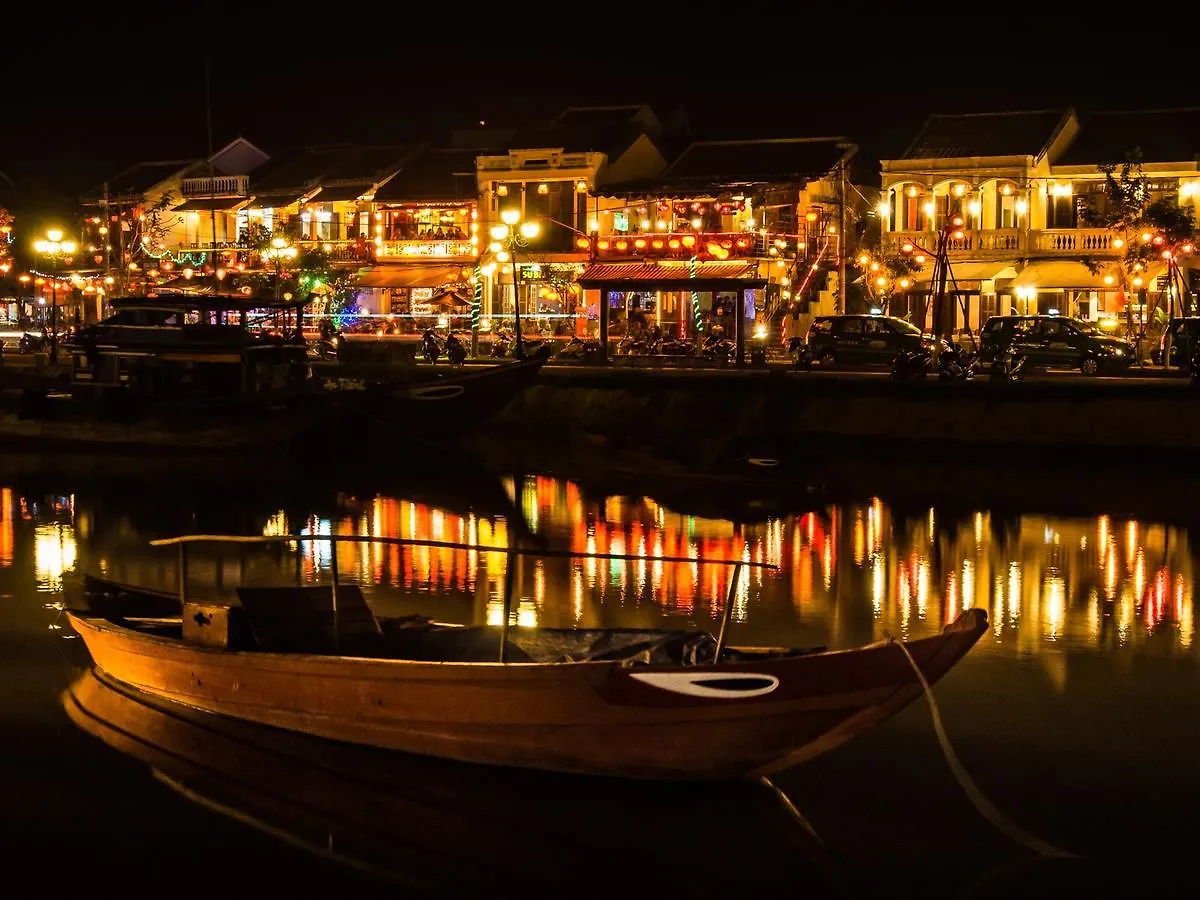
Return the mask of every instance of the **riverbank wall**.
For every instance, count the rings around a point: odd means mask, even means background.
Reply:
[[[1200,459],[1200,391],[1185,379],[1123,380],[1048,379],[1014,383],[921,381],[897,382],[888,378],[771,371],[725,372],[581,371],[546,369],[537,382],[504,409],[488,429],[536,434],[541,438],[586,435],[661,449],[692,447],[693,462],[716,462],[730,446],[759,438],[808,452],[927,453],[932,448],[958,447],[967,452],[1015,453],[1025,457],[1081,455],[1142,464],[1169,456]]]

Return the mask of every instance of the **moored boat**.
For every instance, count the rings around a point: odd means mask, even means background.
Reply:
[[[324,857],[413,888],[422,896],[471,897],[495,895],[497,884],[519,886],[522,898],[561,897],[568,883],[573,897],[609,897],[629,892],[630,885],[661,886],[685,896],[708,896],[716,890],[736,896],[759,896],[781,883],[805,883],[808,896],[828,896],[839,875],[828,851],[797,824],[771,793],[754,783],[675,785],[601,779],[510,769],[499,778],[495,769],[319,739],[186,708],[117,683],[94,669],[86,669],[61,694],[62,707],[78,728],[153,771],[155,778],[201,806]],[[614,854],[612,836],[628,828],[632,816],[652,841],[627,841]],[[664,865],[663,859],[726,859],[728,866]],[[220,857],[223,833],[217,828],[206,852]],[[88,871],[89,888],[104,887],[103,875]],[[183,843],[175,852],[182,861],[189,851]],[[579,884],[579,872],[589,872],[587,886]],[[239,831],[230,840],[237,847],[244,838]]]
[[[476,430],[502,410],[526,387],[534,381],[550,354],[549,348],[538,348],[525,358],[491,365],[463,367],[398,367],[388,372],[360,375],[338,366],[318,367],[315,377],[324,384],[340,409],[351,414],[345,419],[357,429],[379,428],[418,439],[431,444],[455,445],[464,435]]]
[[[67,608],[70,624],[83,639],[97,668],[109,677],[155,696],[223,715],[351,743],[477,763],[639,778],[702,779],[762,777],[816,757],[887,718],[922,694],[922,682],[935,683],[967,653],[987,627],[986,611],[971,608],[937,635],[898,642],[888,640],[843,650],[728,647],[729,598],[720,634],[646,629],[512,629],[505,614],[500,626],[444,626],[426,619],[378,620],[354,585],[333,585],[289,588],[240,588],[238,607],[188,600],[186,589],[186,547],[199,541],[370,541],[564,557],[589,556],[571,551],[530,550],[400,539],[294,536],[243,537],[187,536],[154,543],[181,547],[183,587],[178,598],[92,579],[85,585],[84,600]],[[734,585],[742,567],[763,564],[704,560],[734,566]],[[645,559],[617,554],[589,554],[600,558]],[[179,612],[163,617],[164,606]]]

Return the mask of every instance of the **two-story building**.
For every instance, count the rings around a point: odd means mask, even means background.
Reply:
[[[444,317],[446,326],[464,327],[474,287],[473,279],[480,252],[476,178],[476,150],[425,146],[405,160],[401,168],[374,191],[368,231],[372,266],[361,271],[356,282],[359,308],[366,314],[385,316],[397,331],[415,331]]]
[[[547,334],[572,334],[585,330],[587,321],[578,279],[591,255],[590,236],[604,205],[596,189],[602,183],[655,177],[667,167],[662,140],[664,128],[648,106],[568,108],[547,126],[519,130],[501,152],[484,152],[476,156],[483,280],[485,325],[510,325],[518,303],[523,322]]]
[[[893,284],[879,285],[893,313],[915,315],[932,312],[927,302],[938,233],[957,217],[963,221],[948,240],[949,285],[959,296],[955,327],[976,330],[993,314],[1057,313],[1107,322],[1136,311],[1135,322],[1161,288],[1166,263],[1154,262],[1123,270],[1127,238],[1095,223],[1108,201],[1103,164],[1122,164],[1137,147],[1151,199],[1171,197],[1186,205],[1194,204],[1200,185],[1196,148],[1187,127],[1198,119],[1195,110],[1112,113],[1096,112],[1082,122],[1073,109],[996,113],[931,116],[901,158],[882,161],[882,248],[885,254],[910,253],[923,266],[905,277],[903,289]]]
[[[685,340],[697,340],[702,329],[718,325],[743,346],[747,322],[769,322],[776,313],[820,292],[818,273],[837,267],[842,250],[840,177],[858,148],[842,137],[695,141],[687,146],[661,175],[650,179],[608,184],[599,189],[606,202],[591,222],[593,262],[580,277],[589,308],[597,309],[601,339],[628,331],[631,321],[649,322]]]
[[[301,250],[320,247],[333,262],[351,266],[367,264],[371,255],[371,203],[376,189],[394,175],[419,149],[415,144],[376,146],[356,146],[344,145],[295,148],[259,173],[252,182],[252,197],[239,221],[239,232],[245,240],[259,228]]]
[[[236,241],[236,216],[250,200],[249,175],[269,160],[268,154],[240,136],[207,158],[144,162],[134,164],[81,196],[81,205],[89,211],[80,243],[90,258],[85,260],[110,273],[116,293],[134,289],[146,278],[153,280],[161,272],[214,269],[213,249]]]

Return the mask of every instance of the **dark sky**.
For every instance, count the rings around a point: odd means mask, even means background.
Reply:
[[[480,54],[448,54],[438,63],[438,49],[419,48],[362,54],[340,41],[332,51],[312,50],[287,52],[287,38],[281,37],[209,52],[213,138],[216,148],[240,133],[271,153],[292,144],[345,141],[378,142],[435,137],[451,128],[551,118],[562,106],[651,101],[664,115],[682,103],[696,121],[723,121],[728,132],[757,136],[845,135],[860,144],[865,159],[900,153],[929,113],[1074,106],[1078,108],[1141,108],[1191,105],[1191,87],[1149,92],[1141,82],[1124,89],[1110,73],[1028,71],[1014,63],[1006,73],[988,76],[956,72],[952,77],[933,78],[923,63],[910,78],[885,71],[874,52],[847,61],[841,57],[749,65],[735,54],[717,53],[711,65],[695,54],[681,55],[676,65],[661,53],[592,57],[536,53],[536,63],[459,63]],[[203,53],[184,48],[113,63],[93,53],[64,53],[51,66],[15,51],[11,64],[19,71],[36,65],[39,73],[8,92],[0,124],[0,169],[15,179],[52,180],[73,194],[140,160],[203,156],[207,147]]]

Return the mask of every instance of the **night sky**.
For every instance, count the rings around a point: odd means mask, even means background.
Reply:
[[[569,54],[556,58],[540,54],[538,63],[428,65],[425,51],[360,57],[341,44],[321,62],[299,66],[292,56],[210,50],[213,142],[216,148],[239,134],[274,153],[294,144],[351,141],[375,143],[432,138],[485,121],[497,126],[548,119],[564,106],[648,102],[664,117],[683,105],[696,129],[715,136],[798,136],[845,135],[860,145],[863,159],[872,161],[902,152],[929,113],[1060,107],[1124,109],[1191,105],[1190,88],[1158,93],[1140,84],[1122,88],[1101,72],[1089,77],[1008,72],[1001,76],[956,75],[939,81],[923,71],[910,79],[883,72],[880,63],[855,61],[830,75],[834,60],[807,59],[803,70],[792,64],[745,66],[720,53],[713,67],[682,56],[678,63],[632,64],[629,57],[590,62]],[[0,169],[20,184],[53,185],[64,196],[74,196],[136,161],[204,156],[207,146],[203,53],[181,53],[176,61],[169,55],[114,70],[88,56],[67,54],[6,96]]]

